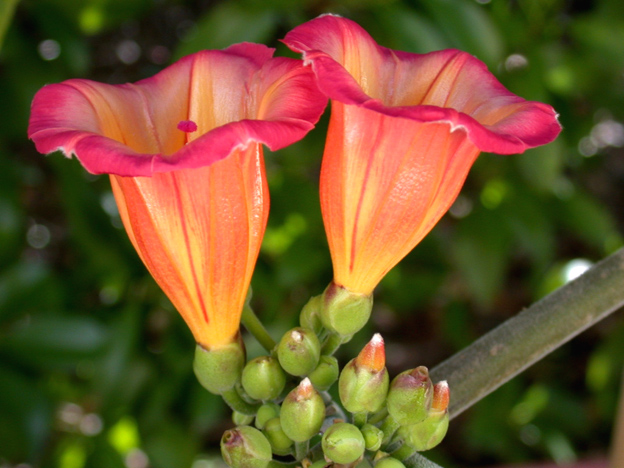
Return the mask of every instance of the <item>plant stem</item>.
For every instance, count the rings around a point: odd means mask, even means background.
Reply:
[[[304,441],[306,442],[295,442],[294,447],[295,445],[295,457],[297,461],[299,461],[303,460],[306,456],[309,450],[309,441]]]
[[[589,327],[624,305],[624,247],[603,260],[578,278],[568,283],[488,333],[466,348],[432,369],[431,377],[434,381],[447,380],[451,389],[450,418],[456,416],[543,357]]]
[[[406,468],[442,468],[441,466],[429,460],[416,451],[410,456],[403,460],[403,465],[404,464]]]
[[[249,331],[264,348],[269,352],[275,347],[276,343],[267,331],[261,322],[248,304],[245,304],[242,311],[241,322],[245,328]]]
[[[366,424],[368,419],[368,413],[366,412],[363,412],[359,413],[354,413],[353,416],[353,424],[359,428],[360,428]]]

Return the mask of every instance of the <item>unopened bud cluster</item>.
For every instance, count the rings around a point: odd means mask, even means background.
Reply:
[[[213,393],[221,394],[234,411],[233,418],[236,427],[224,433],[221,444],[223,459],[233,468],[267,468],[276,457],[292,457],[303,467],[354,466],[365,460],[372,466],[383,468],[401,468],[403,460],[414,452],[427,450],[438,444],[446,434],[448,423],[449,388],[445,381],[433,385],[426,368],[421,366],[401,373],[391,381],[385,364],[385,346],[381,336],[377,333],[353,360],[348,362],[341,371],[333,352],[363,327],[369,317],[372,304],[370,297],[354,294],[332,283],[321,296],[313,297],[303,309],[300,318],[300,326],[286,332],[270,354],[252,359],[245,363],[245,350],[241,340],[216,349],[197,348],[194,368],[201,384]],[[340,405],[333,402],[327,392],[337,380]]]

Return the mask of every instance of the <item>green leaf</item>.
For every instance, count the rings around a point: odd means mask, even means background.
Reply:
[[[34,315],[13,327],[0,343],[0,350],[26,363],[39,368],[52,367],[62,367],[75,365],[79,360],[91,357],[96,353],[101,350],[108,337],[108,331],[106,327],[92,319],[84,317],[69,317]]]

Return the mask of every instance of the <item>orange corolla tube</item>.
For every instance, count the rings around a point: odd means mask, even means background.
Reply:
[[[421,55],[392,50],[379,46],[357,23],[338,16],[325,15],[297,27],[286,35],[284,41],[292,50],[303,53],[304,62],[314,71],[320,90],[331,99],[331,117],[321,170],[320,193],[322,213],[332,258],[335,284],[355,293],[370,295],[379,282],[433,227],[456,199],[470,168],[481,151],[509,154],[551,142],[561,130],[555,111],[548,105],[524,100],[505,89],[478,59],[459,50],[445,50]]]
[[[316,123],[327,101],[315,86],[313,74],[298,60],[272,57],[274,50],[258,44],[242,43],[221,51],[203,51],[186,57],[152,77],[134,84],[108,85],[85,80],[71,80],[43,87],[33,100],[28,134],[42,154],[60,150],[67,156],[75,155],[89,172],[109,174],[121,217],[130,239],[149,271],[183,317],[198,343],[209,350],[232,343],[237,334],[242,310],[267,221],[269,200],[263,160],[262,143],[275,150],[301,139]]]

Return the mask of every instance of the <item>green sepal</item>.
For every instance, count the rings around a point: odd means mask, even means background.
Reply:
[[[322,306],[320,316],[322,322],[325,328],[343,337],[351,336],[363,328],[369,320],[371,314],[373,301],[372,296],[352,292],[332,282],[324,291],[322,297]]]
[[[196,376],[201,385],[212,393],[220,395],[227,391],[232,389],[240,380],[245,360],[245,352],[241,344],[237,341],[217,348],[207,349],[197,343],[194,357],[193,368]]]

